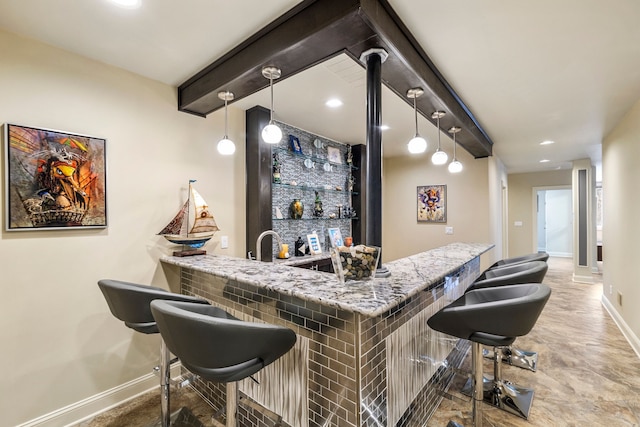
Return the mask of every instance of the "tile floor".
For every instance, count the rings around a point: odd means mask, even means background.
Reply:
[[[539,370],[535,373],[504,365],[503,376],[517,384],[534,388],[536,392],[530,416],[528,421],[484,405],[484,426],[519,427],[550,426],[640,426],[640,359],[623,336],[601,304],[602,283],[585,284],[571,282],[571,259],[551,258],[545,282],[553,289],[552,295],[532,332],[516,341],[516,347],[539,352]],[[82,423],[76,427],[133,427],[149,425],[159,418],[159,398],[157,392],[151,392]],[[465,404],[445,399],[427,426],[445,426],[450,419],[471,427],[471,403]],[[211,427],[210,417],[213,411],[195,392],[183,389],[172,397],[172,411],[186,405],[203,425]],[[491,361],[485,361],[484,372],[492,372]],[[595,276],[599,282],[602,276]]]

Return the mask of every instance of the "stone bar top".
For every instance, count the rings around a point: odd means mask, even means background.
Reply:
[[[364,281],[347,281],[344,285],[340,284],[335,274],[294,267],[285,263],[270,263],[217,255],[207,255],[187,257],[162,256],[161,262],[195,270],[223,278],[251,284],[259,287],[371,317],[377,316],[395,307],[410,297],[439,283],[446,276],[454,272],[465,264],[492,248],[493,244],[465,243],[455,243],[389,262],[384,264],[392,274],[388,277]]]

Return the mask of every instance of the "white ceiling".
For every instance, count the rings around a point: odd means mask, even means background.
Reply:
[[[571,160],[589,157],[598,165],[601,161],[601,141],[640,97],[640,3],[636,0],[539,0],[526,2],[502,0],[388,0],[393,8],[476,117],[494,142],[494,153],[500,157],[511,173],[566,168]],[[299,2],[295,0],[244,0],[232,2],[220,0],[142,0],[142,7],[135,10],[122,9],[105,0],[0,0],[0,28],[132,71],[175,87]],[[356,143],[365,141],[364,70],[349,58],[339,57],[274,85],[276,119],[343,142]],[[383,122],[392,127],[383,134],[384,156],[405,155],[407,142],[413,135],[413,110],[408,104],[385,89],[383,96]],[[264,91],[231,104],[244,109],[260,104],[268,107],[268,93]],[[435,151],[437,129],[421,118],[420,131],[430,142],[429,152]],[[323,104],[331,96],[339,96],[346,105],[334,111]],[[451,151],[451,141],[443,137],[443,148]],[[539,146],[546,139],[557,141],[552,146]]]

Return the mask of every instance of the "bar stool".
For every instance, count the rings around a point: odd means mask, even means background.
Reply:
[[[155,300],[151,304],[151,310],[156,321],[160,332],[169,349],[180,358],[183,366],[193,373],[208,381],[226,383],[227,402],[226,427],[236,427],[238,394],[236,382],[252,375],[278,359],[290,350],[296,342],[296,334],[290,329],[279,326],[261,323],[241,321],[218,307],[183,302]]]
[[[477,289],[500,286],[530,283],[542,283],[548,269],[547,263],[542,261],[531,261],[522,263],[506,265],[501,267],[487,270],[466,290],[466,292]],[[537,368],[538,354],[535,352],[514,348],[511,346],[500,348],[501,356],[500,361],[517,367],[535,372]],[[485,349],[482,356],[495,360],[495,355]],[[506,317],[504,321],[510,321]]]
[[[122,321],[127,327],[144,334],[158,334],[159,330],[151,312],[150,303],[156,299],[188,302],[199,305],[209,305],[208,301],[195,297],[173,293],[161,288],[116,280],[102,279],[98,284],[113,316]],[[171,418],[170,409],[170,354],[163,339],[161,339],[160,361],[161,409],[161,421],[162,427],[169,427]]]
[[[515,257],[500,260],[494,263],[489,269],[509,265],[513,265],[525,262],[538,261],[542,261],[546,262],[549,258],[549,254],[545,252],[539,252]]]
[[[517,337],[528,334],[535,324],[551,293],[551,288],[542,284],[523,284],[481,289],[468,292],[430,317],[427,323],[433,330],[471,341],[472,345],[473,403],[473,426],[482,427],[482,403],[484,395],[481,349],[481,345],[503,346],[512,344]],[[528,413],[533,397],[533,389],[522,395],[522,390],[514,390],[497,384],[491,392],[493,398],[506,408],[517,407],[519,411],[524,409]],[[509,318],[510,322],[504,322],[505,317]],[[457,424],[450,421],[449,426]]]
[[[542,282],[548,270],[548,264],[543,261],[530,261],[521,263],[506,265],[485,270],[481,276],[472,283],[466,291],[482,288],[508,285],[511,284],[538,283]]]

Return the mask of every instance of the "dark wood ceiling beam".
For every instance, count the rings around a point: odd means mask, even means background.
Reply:
[[[442,108],[448,113],[441,121],[441,128],[445,131],[452,126],[460,126],[463,130],[456,137],[461,146],[476,158],[490,156],[492,152],[492,142],[469,109],[446,81],[390,6],[386,0],[306,0],[280,17],[194,76],[178,88],[178,109],[182,111],[204,116],[225,105],[217,96],[218,91],[231,90],[237,99],[248,96],[268,86],[268,81],[260,74],[264,65],[274,65],[282,69],[283,80],[344,51],[356,60],[368,48],[377,47],[385,49],[390,54],[382,68],[382,80],[385,85],[412,106],[406,95],[407,90],[414,87],[422,87],[426,94],[417,99],[417,108],[422,115],[432,122],[431,113]]]
[[[233,92],[236,99],[241,99],[269,85],[268,81],[261,75],[262,66],[273,65],[282,69],[281,80],[294,75],[340,52],[351,43],[354,36],[359,38],[371,36],[372,30],[357,18],[359,0],[307,0],[259,31],[246,41],[178,87],[179,110],[199,115],[206,115],[224,105],[223,101],[217,98],[217,91],[228,90]],[[341,28],[350,27],[350,31],[344,33]]]
[[[456,136],[457,142],[476,158],[490,156],[492,152],[492,142],[468,108],[443,77],[386,1],[376,0],[361,0],[361,13],[363,18],[374,30],[388,50],[389,56],[383,67],[383,78],[388,87],[411,106],[413,106],[413,100],[409,100],[406,95],[410,88],[421,87],[425,92],[423,96],[417,99],[417,107],[424,116],[435,125],[436,121],[430,117],[433,111],[442,110],[448,113],[440,121],[441,128],[445,131],[454,125],[463,128]]]

